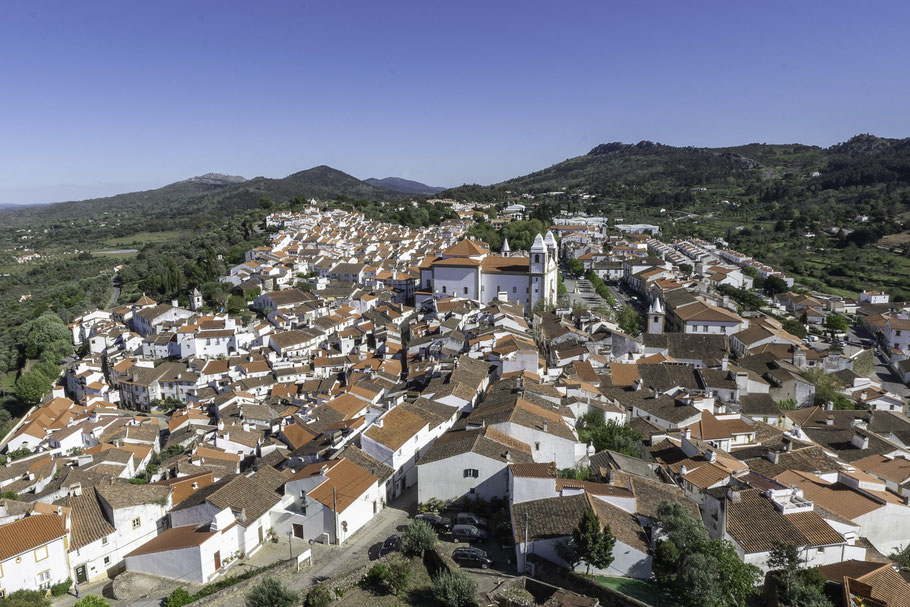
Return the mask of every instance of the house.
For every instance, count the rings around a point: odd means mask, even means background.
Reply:
[[[738,491],[731,488],[725,496],[706,505],[706,515],[716,515],[725,522],[723,538],[729,540],[746,563],[754,565],[766,573],[770,569],[767,560],[771,552],[779,543],[795,545],[799,551],[801,563],[809,567],[865,558],[866,549],[856,543],[859,536],[857,526],[823,518],[816,510],[813,501],[800,490],[778,482],[771,482],[765,489],[751,488]]]
[[[282,502],[283,509],[272,511],[272,527],[279,533],[290,532],[299,539],[323,541],[334,544],[341,544],[370,521],[385,506],[385,488],[377,476],[359,466],[349,459],[343,457],[339,459],[319,462],[306,466],[293,475],[284,486],[285,496]]]
[[[652,560],[648,539],[637,517],[585,492],[573,495],[526,501],[511,505],[511,518],[518,571],[533,574],[528,568],[527,557],[531,554],[565,567],[567,563],[559,556],[558,544],[568,542],[586,510],[592,510],[597,516],[602,527],[608,526],[616,539],[613,550],[614,560],[606,570],[590,569],[595,574],[650,579]],[[585,570],[585,565],[578,565],[577,570]]]
[[[452,500],[467,496],[487,499],[507,497],[509,489],[507,468],[512,463],[533,463],[532,451],[528,445],[512,438],[491,427],[469,429],[463,428],[448,431],[435,441],[417,462],[418,488],[418,503],[424,503],[432,499]]]
[[[0,526],[0,597],[19,589],[40,590],[47,590],[53,585],[67,580],[70,576],[67,554],[67,543],[69,534],[64,517],[54,514],[32,514]]]
[[[361,435],[361,447],[364,452],[396,471],[388,485],[388,500],[397,497],[417,481],[416,463],[419,451],[430,442],[429,424],[425,419],[401,406],[391,409],[375,420],[374,424]]]

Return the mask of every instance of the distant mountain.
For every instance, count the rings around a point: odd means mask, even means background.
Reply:
[[[447,188],[439,187],[429,186],[419,182],[396,177],[387,177],[382,179],[372,178],[364,180],[364,182],[379,188],[399,192],[420,195],[429,195],[438,193],[443,191]]]
[[[99,218],[105,214],[128,214],[138,218],[133,220],[149,224],[146,229],[171,229],[165,224],[174,223],[173,227],[193,227],[197,222],[257,207],[261,198],[268,198],[280,202],[299,196],[324,200],[345,196],[356,199],[395,200],[406,198],[404,193],[378,188],[347,174],[327,166],[319,166],[278,179],[259,177],[248,180],[241,177],[211,173],[181,181],[153,190],[121,194],[110,197],[26,207],[16,205],[0,209],[4,221],[8,225],[16,225],[41,220],[49,221],[72,220],[84,217]]]

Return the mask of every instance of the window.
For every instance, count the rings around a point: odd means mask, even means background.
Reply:
[[[442,293],[446,293],[446,286],[443,286],[442,289]]]
[[[485,290],[485,286],[483,285],[481,285],[481,292],[484,292]]]
[[[102,538],[102,545],[106,545],[108,542],[108,537],[106,536]]]
[[[540,263],[540,256],[539,254],[535,254],[534,259],[534,263]]]
[[[463,474],[464,478],[478,478],[479,476],[479,471],[476,469],[464,469]]]
[[[517,293],[517,287],[513,286],[513,294],[516,293]]]
[[[48,550],[46,545],[41,547],[34,550],[35,561],[38,562],[47,558],[48,558]]]
[[[135,529],[139,528],[141,525],[141,521],[140,517],[137,517],[132,520],[132,528]]]
[[[51,577],[50,570],[45,570],[47,571],[40,572],[36,577],[40,589],[48,589],[51,585]]]
[[[463,287],[463,293],[466,294],[468,293],[468,287]]]
[[[540,449],[540,444],[539,442],[535,442],[535,451],[539,451]]]
[[[110,558],[109,556],[105,556],[104,559],[104,564],[107,565],[110,563]]]

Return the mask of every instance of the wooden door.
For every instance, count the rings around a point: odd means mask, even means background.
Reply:
[[[87,581],[86,565],[81,565],[76,568],[76,580],[79,584]]]
[[[293,523],[293,533],[294,537],[301,539],[305,538],[304,537],[304,533],[302,524]]]
[[[263,541],[263,528],[260,526],[258,529],[258,538],[260,545]]]
[[[220,551],[216,551],[214,554],[214,562],[215,568],[216,570],[220,570],[221,566],[221,562]]]

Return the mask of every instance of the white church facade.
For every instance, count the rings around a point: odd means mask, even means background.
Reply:
[[[431,296],[440,297],[451,296],[472,299],[485,304],[495,299],[504,300],[524,305],[527,311],[533,309],[540,300],[553,305],[557,299],[557,242],[552,233],[548,232],[545,238],[538,233],[527,257],[511,256],[507,241],[503,245],[503,255],[492,255],[489,250],[470,240],[463,240],[435,257],[429,257],[420,265],[420,282],[417,295],[418,302]]]

